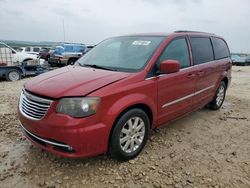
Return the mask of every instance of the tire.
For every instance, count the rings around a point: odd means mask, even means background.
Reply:
[[[7,71],[6,74],[6,80],[11,81],[16,81],[21,79],[21,72],[19,70],[15,69],[11,69]]]
[[[45,58],[46,61],[48,61],[50,57],[50,55],[47,55]]]
[[[219,86],[213,99],[213,101],[211,101],[208,105],[209,108],[213,110],[216,110],[220,109],[224,101],[226,92],[226,88],[227,88],[225,83],[226,82],[222,81]]]
[[[145,145],[147,141],[150,127],[150,123],[149,119],[147,115],[143,110],[136,108],[131,110],[130,110],[123,114],[118,120],[114,126],[115,126],[111,135],[110,143],[109,148],[109,152],[112,158],[117,160],[120,161],[126,161],[134,158],[141,152]]]
[[[76,60],[77,59],[69,59],[67,63],[67,65],[74,65],[74,64]]]

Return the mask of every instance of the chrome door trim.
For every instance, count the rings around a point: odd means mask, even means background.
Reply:
[[[164,108],[174,104],[182,101],[197,95],[208,90],[212,88],[214,88],[215,85],[211,85],[211,86],[205,88],[193,93],[183,97],[170,102],[163,105],[162,104],[162,108]]]

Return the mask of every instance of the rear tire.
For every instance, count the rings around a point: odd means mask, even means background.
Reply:
[[[226,92],[226,87],[227,89],[225,82],[223,81],[221,81],[219,86],[213,99],[208,105],[209,108],[213,110],[217,110],[220,109],[224,101]]]
[[[150,123],[149,119],[147,115],[143,110],[137,108],[128,111],[121,116],[116,123],[113,131],[111,135],[110,143],[109,148],[109,152],[112,158],[113,158],[120,161],[126,161],[134,158],[141,152],[145,145],[147,141],[150,127]]]
[[[21,79],[21,72],[19,70],[15,69],[11,69],[7,71],[6,74],[6,80],[9,81],[16,81]]]

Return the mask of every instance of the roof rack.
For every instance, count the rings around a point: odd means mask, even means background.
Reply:
[[[203,32],[199,31],[194,31],[182,30],[178,30],[174,32],[177,33],[185,33],[189,32],[190,33],[195,33],[208,34],[214,35],[214,33]]]

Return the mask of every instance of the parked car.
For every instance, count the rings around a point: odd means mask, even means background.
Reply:
[[[9,61],[13,62],[15,64],[21,64],[23,62],[27,62],[28,60],[32,60],[37,59],[37,55],[31,54],[20,52],[17,51],[6,44],[2,42],[0,42],[0,48],[2,56],[4,59],[4,54],[7,50],[8,57]],[[9,53],[10,52],[12,53]]]
[[[47,62],[50,57],[50,48],[42,48],[39,53],[39,56],[40,58],[46,60]]]
[[[105,40],[87,53],[72,66],[64,67],[36,77],[25,83],[20,99],[18,112],[22,130],[27,138],[36,145],[50,152],[67,157],[85,157],[108,153],[114,158],[120,160],[128,160],[137,156],[145,146],[150,130],[164,125],[169,122],[206,105],[213,110],[218,110],[222,106],[231,77],[231,71],[232,63],[228,47],[224,39],[213,34],[194,32],[180,31],[170,34],[140,34],[116,37]]]
[[[231,57],[233,65],[242,65],[240,66],[244,65],[243,66],[245,65],[246,57],[247,56],[241,56],[237,54],[232,54]]]
[[[86,48],[84,53],[86,53],[93,49],[95,46],[96,45],[88,45]]]
[[[245,60],[245,65],[250,65],[250,55],[248,55]]]
[[[31,54],[38,55],[41,49],[41,47],[22,47],[20,52]]]
[[[4,43],[0,42],[0,78],[4,78],[9,81],[15,81],[20,79],[24,76],[31,75],[35,75],[43,73],[47,71],[46,69],[40,66],[40,62],[39,62],[35,65],[31,65],[29,64],[30,60],[36,61],[37,59],[37,55],[29,54],[15,51],[14,49]]]
[[[69,65],[73,65],[84,53],[86,48],[84,44],[75,44],[66,43],[56,46],[55,50],[50,54],[50,58],[48,60],[49,64],[53,65],[62,66]]]

